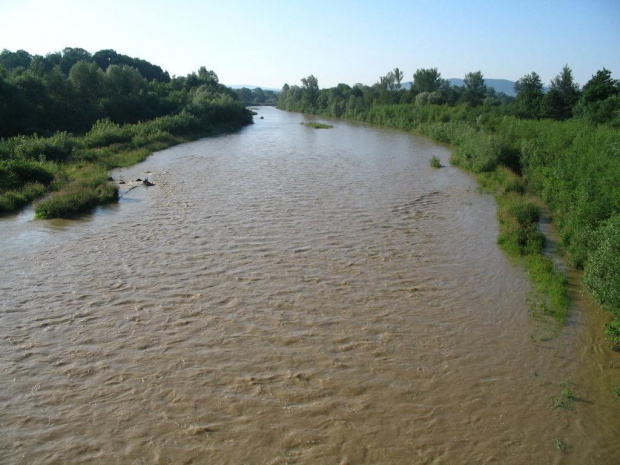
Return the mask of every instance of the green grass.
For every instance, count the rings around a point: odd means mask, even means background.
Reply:
[[[333,128],[333,126],[327,124],[315,122],[309,122],[305,123],[300,123],[302,124],[309,127],[316,129],[326,129]]]
[[[569,313],[569,301],[567,293],[567,280],[564,274],[558,270],[550,259],[541,255],[529,255],[524,258],[523,263],[528,273],[531,280],[534,284],[537,297],[535,304],[542,313],[551,316],[559,327],[567,321]]]
[[[49,186],[53,183],[57,171],[57,167],[54,163],[37,161],[19,158],[17,159],[0,160],[0,214],[5,214],[14,212],[22,208],[36,199],[42,197],[47,191]]]
[[[7,191],[0,195],[0,213],[9,213],[17,211],[35,200],[44,196],[48,189],[43,185],[39,183],[31,183],[23,186],[23,188],[18,191]]]
[[[47,198],[34,204],[36,217],[45,219],[56,218],[71,218],[81,213],[89,211],[98,205],[114,202],[118,200],[118,186],[109,181],[107,171],[103,165],[88,164],[83,166],[78,165],[69,167],[63,174],[63,179],[58,181],[59,188]]]

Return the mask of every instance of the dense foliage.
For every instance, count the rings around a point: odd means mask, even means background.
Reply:
[[[32,56],[22,50],[15,52],[4,50],[0,53],[0,137],[36,134],[48,136],[58,131],[84,133],[98,120],[107,118],[116,123],[122,124],[150,120],[160,116],[176,114],[200,100],[209,99],[213,96],[227,96],[234,101],[239,100],[236,93],[218,82],[217,74],[203,67],[187,76],[172,78],[159,67],[143,60],[119,54],[112,50],[103,50],[92,54],[80,48],[66,48],[61,52],[49,54],[45,56]]]
[[[252,122],[251,112],[242,105],[234,91],[219,83],[217,75],[203,67],[185,77],[171,77],[158,66],[105,49],[92,55],[83,49],[65,48],[63,52],[34,57],[23,51],[0,53],[0,179],[0,214],[14,211],[51,191],[53,195],[35,207],[39,217],[70,216],[99,204],[116,200],[118,188],[108,183],[107,170],[142,160],[152,151],[163,148],[193,135],[203,135],[222,128],[236,128]]]
[[[465,87],[452,87],[435,68],[417,70],[410,91],[389,85],[393,71],[372,86],[340,84],[332,89],[319,89],[315,76],[302,80],[302,86],[284,85],[278,106],[283,109],[352,119],[419,132],[453,146],[452,163],[479,174],[480,184],[493,186],[498,194],[500,230],[499,244],[514,256],[521,256],[525,265],[546,295],[543,311],[565,319],[565,293],[560,290],[561,278],[543,254],[544,238],[537,229],[538,209],[526,193],[526,186],[550,207],[571,264],[586,271],[584,281],[596,300],[612,313],[613,319],[606,331],[616,348],[620,348],[620,175],[620,82],[612,79],[610,70],[600,70],[581,88],[574,82],[571,69],[566,65],[545,92],[539,75],[533,72],[522,77],[515,85],[516,98],[510,98],[485,86],[480,71],[465,75]]]
[[[239,100],[243,105],[248,106],[257,105],[276,106],[278,102],[279,93],[271,90],[264,90],[258,87],[251,89],[243,87],[239,89],[235,89],[235,93],[237,94]]]

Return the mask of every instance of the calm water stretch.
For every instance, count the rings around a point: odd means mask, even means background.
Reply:
[[[156,154],[140,165],[113,174],[124,181],[120,203],[75,221],[34,221],[32,211],[0,220],[0,462],[4,464],[126,463],[241,464],[460,464],[620,464],[620,400],[612,388],[620,385],[620,356],[609,351],[601,333],[605,316],[582,295],[578,276],[571,273],[572,317],[557,336],[530,314],[528,277],[499,250],[493,197],[477,193],[474,179],[455,168],[431,169],[429,159],[436,154],[448,166],[449,149],[410,134],[332,121],[334,129],[316,130],[299,124],[308,117],[262,107],[254,125],[236,133],[178,146]],[[568,409],[551,407],[567,385],[575,398]],[[157,185],[149,188],[128,182],[146,176]]]

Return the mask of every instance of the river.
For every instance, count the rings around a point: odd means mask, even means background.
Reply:
[[[240,131],[170,148],[131,168],[112,173],[122,184],[121,201],[77,220],[34,220],[31,210],[0,220],[0,403],[0,462],[14,464],[116,463],[407,464],[499,463],[504,464],[619,464],[620,400],[611,389],[620,385],[618,355],[610,351],[600,333],[605,316],[583,296],[576,273],[571,273],[572,311],[569,323],[556,334],[530,313],[527,275],[496,246],[498,229],[493,196],[477,193],[475,179],[448,164],[449,149],[412,134],[336,121],[332,129],[313,129],[299,123],[317,119],[261,107],[253,125]],[[573,395],[568,408],[551,408],[566,386]],[[433,154],[442,159],[443,169],[428,166]],[[154,187],[129,183],[147,175]]]

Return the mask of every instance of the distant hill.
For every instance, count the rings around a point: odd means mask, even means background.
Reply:
[[[502,92],[509,96],[515,97],[516,93],[514,89],[515,82],[510,80],[502,79],[485,79],[485,83],[488,87],[492,87],[498,92]],[[464,80],[459,78],[451,78],[447,80],[454,86],[460,87],[464,86]],[[406,82],[402,84],[402,89],[410,89],[412,82]]]

